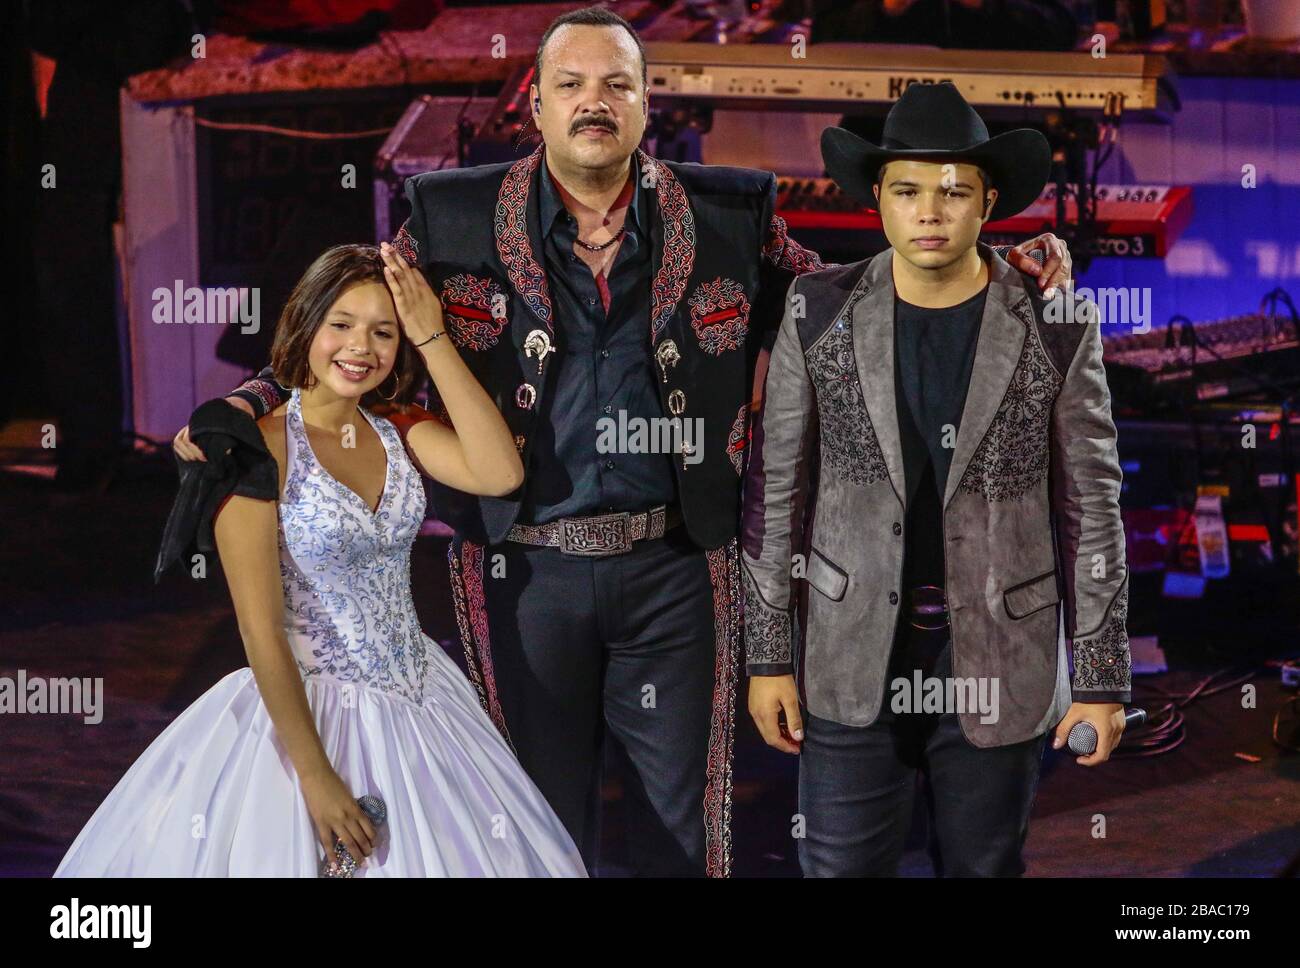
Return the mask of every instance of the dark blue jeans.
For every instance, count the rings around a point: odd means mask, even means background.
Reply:
[[[804,714],[805,737],[800,756],[798,807],[805,820],[805,835],[798,843],[799,862],[806,877],[895,876],[910,822],[918,770],[923,778],[929,824],[929,849],[938,876],[1017,876],[1025,872],[1021,856],[1047,734],[1018,744],[986,749],[972,746],[962,734],[956,713],[893,713],[888,688],[878,719],[868,727],[852,727]],[[913,667],[938,678],[951,676],[950,644],[945,632],[902,635],[891,666],[890,678],[911,675]]]

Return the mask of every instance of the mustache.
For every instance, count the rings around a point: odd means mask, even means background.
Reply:
[[[613,119],[606,116],[589,116],[581,119],[574,122],[570,129],[570,134],[575,135],[586,128],[593,127],[602,128],[612,133],[617,133],[617,126]]]

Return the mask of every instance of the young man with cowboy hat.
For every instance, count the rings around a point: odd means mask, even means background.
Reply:
[[[1039,195],[1048,177],[1051,151],[1041,133],[1023,128],[990,139],[985,125],[952,84],[911,85],[887,116],[882,147],[835,127],[822,132],[826,170],[844,190],[878,207],[891,248],[869,260],[801,275],[793,281],[769,365],[762,416],[754,431],[741,538],[750,712],[769,745],[800,756],[801,867],[807,876],[894,874],[902,852],[918,768],[925,774],[932,854],[939,875],[999,876],[1023,873],[1022,850],[1046,736],[1054,727],[1057,747],[1077,721],[1094,724],[1100,743],[1082,765],[1103,763],[1119,739],[1130,686],[1125,545],[1118,503],[1121,479],[1097,322],[1046,324],[1044,299],[1036,285],[977,239],[984,221],[1017,214]]]

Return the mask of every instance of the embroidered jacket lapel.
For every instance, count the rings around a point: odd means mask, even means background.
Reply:
[[[508,170],[500,186],[494,218],[494,234],[498,257],[505,268],[510,285],[529,311],[527,316],[516,315],[511,328],[521,349],[526,334],[539,325],[544,327],[549,337],[554,337],[552,304],[542,259],[542,237],[535,185],[544,146],[539,146],[532,154],[514,163]]]
[[[499,189],[494,218],[494,234],[498,257],[505,269],[510,286],[528,311],[511,313],[510,331],[525,381],[516,391],[516,405],[534,412],[546,387],[545,368],[553,353],[562,350],[556,338],[553,310],[545,269],[537,186],[544,145],[540,145],[533,153],[510,166]]]
[[[637,157],[640,166],[642,186],[653,189],[653,201],[650,205],[652,280],[650,326],[650,339],[652,348],[663,337],[684,293],[695,264],[696,233],[693,213],[683,186],[667,167],[638,148]]]
[[[512,329],[521,350],[527,334],[540,322],[554,341],[555,335],[552,305],[541,254],[542,238],[536,186],[544,145],[540,145],[531,155],[516,162],[508,171],[499,191],[494,221],[494,234],[498,253],[512,288],[530,311],[532,318],[516,319]],[[651,343],[656,343],[676,311],[694,267],[696,236],[693,213],[683,187],[670,170],[642,150],[637,149],[643,185],[652,188],[654,193],[650,211],[652,259]]]
[[[865,406],[885,460],[891,483],[900,502],[906,506],[906,488],[894,387],[894,287],[892,279],[892,249],[888,249],[872,258],[865,271],[866,290],[851,309],[855,358]]]
[[[966,398],[954,450],[943,501],[945,509],[955,493],[968,466],[994,418],[1013,376],[1028,335],[1026,325],[1012,309],[1022,300],[1028,302],[1019,275],[1004,261],[996,257],[987,246],[979,243],[981,254],[989,266],[990,280]]]

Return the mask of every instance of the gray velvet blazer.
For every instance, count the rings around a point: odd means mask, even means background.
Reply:
[[[945,570],[955,678],[996,677],[1000,697],[997,721],[983,723],[978,712],[961,713],[962,731],[975,746],[990,747],[1020,742],[1055,727],[1073,700],[1129,702],[1130,662],[1126,625],[1128,578],[1119,501],[1121,477],[1098,323],[1046,322],[1038,287],[981,242],[980,253],[990,267],[989,290],[943,503]],[[762,413],[755,425],[745,484],[742,548],[747,672],[751,675],[797,674],[802,699],[811,715],[860,727],[874,722],[884,698],[889,654],[906,595],[901,585],[906,494],[894,388],[892,249],[871,259],[800,276],[792,283],[767,372]]]

